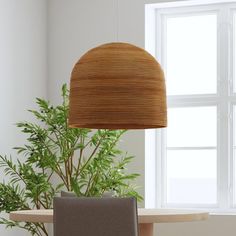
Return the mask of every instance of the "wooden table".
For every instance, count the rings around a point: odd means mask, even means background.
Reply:
[[[208,219],[209,214],[207,212],[199,211],[188,210],[166,209],[150,209],[138,208],[138,219],[140,232],[140,236],[153,236],[153,227],[154,223],[161,223],[182,222],[199,221]],[[16,211],[10,213],[10,219],[14,221],[30,222],[53,223],[53,210],[27,210],[23,211]]]

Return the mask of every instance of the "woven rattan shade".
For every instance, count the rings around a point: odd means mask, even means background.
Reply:
[[[157,128],[166,127],[167,123],[166,104],[166,95],[164,75],[160,66],[153,56],[144,50],[131,44],[123,43],[108,43],[92,49],[81,57],[74,67],[71,75],[70,92],[69,127],[109,129],[134,129]]]

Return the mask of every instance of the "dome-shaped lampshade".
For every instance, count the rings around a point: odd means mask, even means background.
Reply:
[[[127,43],[108,43],[92,49],[81,57],[74,67],[71,75],[70,90],[69,117],[69,127],[108,129],[134,129],[157,128],[166,127],[167,123],[166,104],[166,95],[164,75],[162,70],[156,59],[143,49]]]

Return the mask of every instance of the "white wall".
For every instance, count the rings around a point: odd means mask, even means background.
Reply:
[[[0,111],[0,154],[14,154],[11,147],[18,146],[24,142],[24,138],[14,124],[19,121],[32,119],[26,110],[30,108],[34,108],[34,100],[36,96],[41,97],[47,95],[47,88],[46,84],[47,74],[47,56],[46,52],[47,46],[47,4],[46,0],[0,0]],[[25,231],[19,230],[6,230],[4,226],[0,226],[0,235],[9,236],[17,235],[19,236],[28,235]]]
[[[116,32],[116,19],[115,0],[50,0],[49,5],[49,92],[50,99],[55,102],[59,101],[59,96],[58,92],[62,83],[69,82],[70,73],[74,64],[84,52],[93,47],[105,42],[117,41]],[[201,236],[220,236],[224,235],[231,236],[235,236],[234,222],[236,222],[236,218],[232,216],[213,216],[210,220],[203,222],[182,223],[172,224],[160,224],[156,226],[156,235],[169,236],[182,235]],[[118,41],[126,41],[144,47],[144,4],[147,3],[161,2],[161,0],[119,0],[119,14]],[[136,161],[129,167],[133,171],[138,171],[142,176],[137,183],[142,186],[140,192],[144,195],[144,131],[130,131],[124,139],[123,148],[136,156]],[[168,2],[163,0],[162,2]]]

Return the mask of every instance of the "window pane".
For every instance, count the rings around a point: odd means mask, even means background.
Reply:
[[[204,107],[195,107],[173,108],[168,109],[168,117],[167,140],[167,147],[181,147],[212,146],[216,147],[217,133],[217,116],[216,107],[212,106],[208,106]]]
[[[168,150],[167,153],[167,203],[204,204],[215,204],[217,201],[217,165],[216,150]]]
[[[217,16],[213,14],[207,14],[209,15],[204,15],[169,17],[167,20],[167,40],[166,57],[167,69],[166,73],[167,77],[167,95],[195,94],[216,93],[217,89]]]

